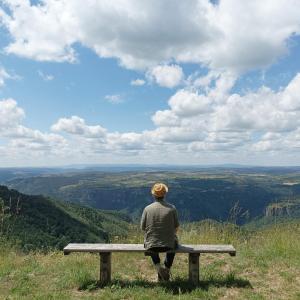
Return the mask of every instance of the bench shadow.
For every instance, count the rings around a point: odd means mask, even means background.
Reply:
[[[231,273],[223,277],[216,277],[212,276],[205,280],[201,280],[198,284],[191,283],[188,279],[176,278],[171,281],[167,282],[152,282],[142,279],[131,280],[115,279],[105,286],[114,289],[131,288],[135,287],[150,288],[161,286],[165,288],[165,290],[174,295],[180,294],[189,293],[194,290],[199,288],[207,291],[210,287],[247,288],[253,288],[249,280],[237,277]],[[94,291],[100,289],[104,287],[99,281],[93,280],[95,281],[88,281],[81,285],[78,289],[81,290]]]

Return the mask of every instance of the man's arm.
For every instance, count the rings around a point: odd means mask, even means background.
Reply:
[[[147,216],[145,208],[144,210],[141,218],[140,226],[141,230],[145,231],[146,227],[146,220]]]
[[[174,225],[176,233],[177,233],[177,232],[179,228],[180,223],[179,225],[178,214],[176,209],[174,206]]]

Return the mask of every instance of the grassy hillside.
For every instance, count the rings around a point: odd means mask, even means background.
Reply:
[[[102,288],[97,285],[97,281],[99,270],[99,257],[95,254],[72,254],[66,257],[59,251],[51,252],[46,255],[36,252],[25,255],[16,251],[2,244],[0,248],[0,295],[1,299],[126,299],[244,299],[300,299],[300,262],[299,258],[300,248],[300,221],[276,224],[254,232],[229,224],[221,224],[214,222],[204,222],[185,225],[179,233],[181,243],[231,243],[237,248],[237,256],[207,254],[200,257],[200,268],[201,280],[198,286],[192,286],[187,281],[187,255],[181,254],[176,256],[172,272],[173,280],[167,284],[156,284],[156,275],[149,258],[139,254],[113,254],[112,261],[112,268],[113,282],[109,286]],[[134,243],[142,241],[142,235],[136,227],[131,227],[131,233],[127,239],[116,237],[114,241]]]
[[[0,186],[0,237],[7,239],[14,243],[18,243],[20,247],[26,250],[55,248],[62,249],[68,242],[102,242],[109,241],[112,236],[117,235],[126,235],[129,218],[125,215],[117,212],[105,212],[95,209],[84,207],[70,203],[63,203],[46,198],[42,196],[31,196],[20,193],[14,190],[10,190],[4,186]]]
[[[232,208],[238,203],[238,208],[235,212],[235,217],[240,224],[264,214],[266,208],[269,204],[287,196],[300,195],[300,175],[294,172],[290,173],[283,172],[269,173],[262,171],[256,173],[245,170],[221,170],[215,171],[204,170],[202,171],[191,171],[177,172],[173,171],[165,172],[124,172],[114,173],[92,172],[80,172],[46,175],[15,179],[8,182],[9,186],[26,193],[35,194],[43,194],[60,199],[84,204],[101,209],[109,209],[124,210],[138,220],[145,205],[151,203],[150,186],[157,181],[165,181],[171,189],[167,199],[177,207],[181,220],[188,221],[196,221],[209,218],[221,221],[228,220],[232,214]]]

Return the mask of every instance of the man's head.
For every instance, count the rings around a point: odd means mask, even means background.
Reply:
[[[155,183],[152,188],[151,191],[152,195],[158,200],[160,200],[164,199],[165,195],[168,191],[168,187],[163,183]]]

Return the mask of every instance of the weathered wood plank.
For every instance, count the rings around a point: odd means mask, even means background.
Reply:
[[[67,255],[73,252],[81,252],[100,253],[100,284],[105,285],[111,281],[111,252],[137,252],[150,253],[145,249],[143,244],[90,244],[82,243],[78,244],[72,243],[67,245],[64,249],[64,254]],[[169,251],[167,252],[184,253],[189,253],[189,279],[193,284],[198,284],[199,280],[199,261],[200,253],[227,253],[232,256],[236,256],[236,249],[231,245],[201,245],[181,245],[175,250]]]
[[[64,249],[64,254],[66,255],[72,252],[94,252],[98,253],[111,252],[146,252],[143,244],[95,244],[81,243],[79,244],[73,243],[67,245]],[[175,250],[169,252],[182,253],[227,253],[235,257],[236,252],[235,248],[231,245],[206,245],[181,245]]]
[[[110,252],[106,252],[104,253],[100,253],[100,282],[103,286],[111,281],[111,254]]]
[[[189,281],[193,283],[194,284],[198,284],[199,282],[199,260],[200,254],[198,253],[189,253]]]

